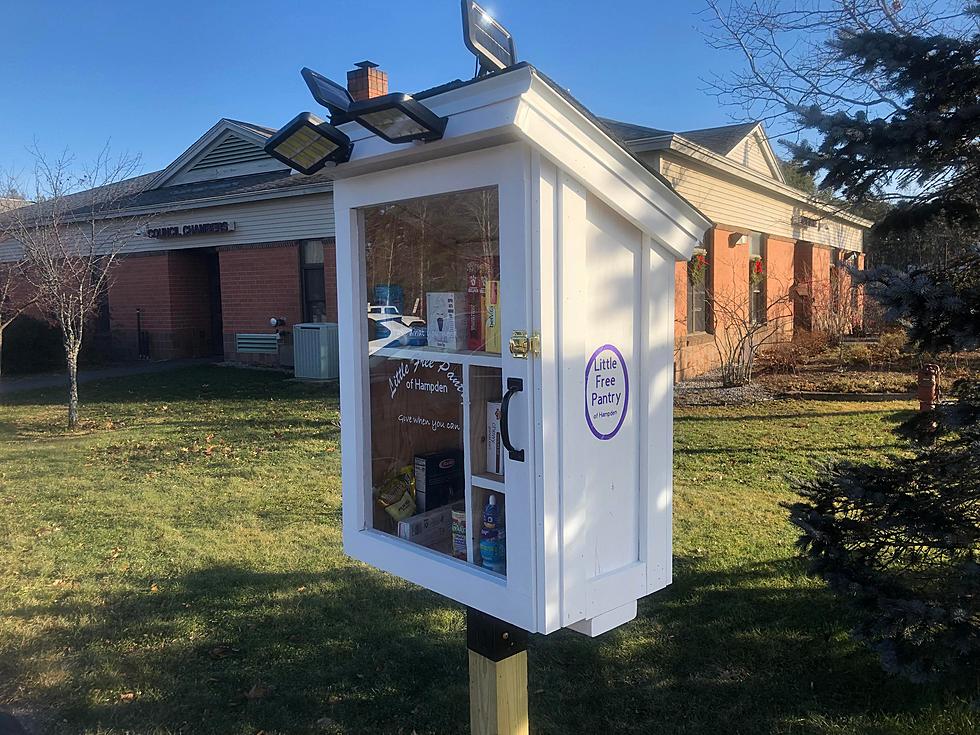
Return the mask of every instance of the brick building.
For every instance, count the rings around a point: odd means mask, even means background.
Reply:
[[[100,320],[101,335],[116,359],[221,356],[226,360],[271,365],[292,365],[289,326],[303,321],[336,321],[336,282],[331,170],[304,177],[264,153],[263,146],[275,129],[223,118],[166,168],[124,182],[123,214],[148,218],[144,229],[126,246],[107,296],[107,318]],[[692,276],[691,267],[680,263],[676,273],[676,375],[681,380],[717,365],[715,334],[723,327],[722,300],[738,304],[773,322],[788,339],[794,328],[809,327],[818,291],[832,279],[833,265],[847,259],[862,264],[863,232],[872,223],[827,207],[787,185],[761,125],[752,124],[676,133],[603,119],[597,122],[715,223],[700,254],[707,265],[703,278]],[[365,62],[348,74],[348,86],[356,98],[387,93],[387,74]],[[271,318],[286,322],[277,349],[256,352],[249,336],[275,334]],[[0,259],[13,257],[17,243],[0,242]],[[749,273],[758,260],[764,264],[761,275]],[[86,192],[74,196],[83,205]]]
[[[726,320],[766,321],[787,340],[797,329],[814,329],[820,311],[847,307],[856,322],[860,322],[862,306],[860,295],[848,288],[849,272],[838,265],[864,266],[864,234],[873,223],[818,200],[788,185],[761,123],[749,123],[677,133],[609,120],[603,121],[642,162],[665,177],[677,191],[715,223],[697,256],[707,265],[699,275],[695,266],[678,263],[675,279],[675,375],[681,380],[719,365],[715,339],[726,327]],[[842,294],[856,301],[852,304],[839,304]]]

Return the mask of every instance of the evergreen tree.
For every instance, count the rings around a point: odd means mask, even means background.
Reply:
[[[962,228],[980,228],[980,33],[964,39],[939,35],[919,37],[892,32],[872,31],[842,35],[831,43],[841,58],[853,62],[862,72],[882,80],[887,90],[904,101],[901,108],[884,117],[872,117],[863,111],[826,111],[816,104],[798,110],[801,125],[818,133],[821,141],[815,148],[805,141],[790,147],[805,172],[822,175],[821,188],[834,190],[850,201],[865,201],[897,186],[902,190],[918,190],[877,223],[878,232],[908,231],[940,220]]]
[[[911,452],[878,466],[850,463],[830,467],[816,479],[797,486],[801,500],[790,506],[791,520],[804,532],[798,544],[808,559],[810,571],[823,577],[860,614],[855,634],[877,651],[885,669],[921,681],[940,679],[953,686],[980,688],[980,380],[963,380],[952,387],[950,398],[931,412],[917,415],[898,429],[910,442]],[[866,287],[906,325],[911,343],[929,352],[980,348],[980,250],[958,259],[950,268],[928,267],[905,273],[885,268],[865,275]]]
[[[871,201],[895,201],[876,225],[876,238],[900,234],[940,222],[952,230],[979,231],[980,227],[980,6],[975,0],[911,0],[888,2],[877,0],[795,0],[761,3],[751,0],[706,0],[711,18],[706,34],[714,47],[735,51],[746,58],[745,69],[709,81],[722,101],[743,107],[753,119],[775,119],[818,140],[781,141],[790,149],[801,171],[818,177],[819,187],[854,205]]]
[[[790,146],[801,171],[820,176],[819,185],[854,204],[894,201],[875,226],[872,242],[890,246],[898,261],[916,262],[896,241],[932,238],[933,255],[906,272],[883,267],[859,276],[870,294],[907,328],[912,345],[930,352],[980,349],[980,251],[975,248],[980,219],[980,18],[977,2],[813,0],[779,3],[733,0],[724,11],[716,0],[706,0],[715,17],[714,45],[744,53],[747,70],[715,85],[721,95],[764,114],[784,115],[817,138],[815,146],[803,141]],[[898,432],[909,441],[908,451],[877,465],[840,463],[797,487],[801,499],[790,506],[791,520],[803,531],[799,543],[813,573],[820,575],[859,615],[855,634],[877,651],[885,668],[918,681],[940,679],[953,686],[980,690],[980,380],[960,381],[940,406],[905,423]],[[941,249],[934,241],[944,232],[949,243]]]

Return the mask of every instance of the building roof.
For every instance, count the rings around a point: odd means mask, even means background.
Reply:
[[[322,171],[310,176],[282,170],[229,178],[216,179],[153,189],[151,185],[162,171],[139,175],[104,187],[74,193],[61,198],[60,216],[67,219],[88,215],[93,211],[141,210],[148,208],[237,195],[260,194],[287,190],[291,188],[332,182],[330,171]],[[18,211],[18,217],[43,217],[48,209],[45,202]],[[0,215],[0,226],[3,219]]]
[[[193,154],[198,155],[200,145],[216,134],[223,123],[248,131],[261,139],[268,139],[277,129],[245,121],[224,118],[204,136],[165,169],[127,179],[105,187],[75,193],[61,199],[63,217],[90,215],[93,208],[109,211],[135,210],[236,195],[260,194],[316,184],[329,184],[333,179],[331,166],[309,177],[286,169],[240,176],[164,186],[168,171],[174,170]],[[622,127],[638,130],[650,130],[618,122],[619,129],[610,126],[608,121],[598,118],[566,90],[535,68],[535,72],[551,87],[601,129],[629,155],[669,188],[675,189],[658,171],[636,155],[627,144],[633,133],[632,129],[623,133]],[[479,83],[489,77],[532,66],[524,61],[502,70],[468,80],[457,79],[412,95],[417,99],[429,98],[445,92]],[[44,203],[20,214],[29,216],[44,216]]]
[[[223,118],[227,121],[246,128],[257,134],[267,138],[272,136],[277,130],[277,129],[259,125],[253,123],[227,118]]]
[[[626,122],[619,121],[607,118],[600,118],[603,125],[609,129],[621,139],[628,143],[633,141],[675,135],[672,131],[663,130]]]
[[[721,155],[726,155],[732,151],[738,143],[748,135],[760,124],[758,121],[684,131],[669,131],[603,118],[602,122],[627,143],[645,139],[672,136],[678,136]]]
[[[752,132],[760,123],[757,121],[724,126],[685,131],[677,133],[682,137],[696,144],[706,148],[721,155],[726,155],[732,151],[736,145]]]

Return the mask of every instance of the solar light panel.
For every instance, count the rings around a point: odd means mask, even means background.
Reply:
[[[329,162],[341,163],[349,159],[352,146],[348,137],[341,131],[309,113],[301,113],[269,139],[265,146],[266,152],[303,174],[312,174],[321,169]]]
[[[301,73],[312,95],[317,102],[330,110],[332,114],[346,113],[353,100],[348,90],[343,86],[331,80],[309,68],[303,68]]]
[[[447,118],[438,116],[423,104],[409,95],[401,93],[392,93],[386,95],[356,102],[349,109],[349,116],[360,124],[379,136],[392,143],[404,143],[416,140],[436,140],[442,137],[447,123]]]
[[[516,48],[511,34],[477,3],[470,0],[462,0],[464,41],[468,49],[477,56],[483,68],[487,70],[506,68],[516,63]]]
[[[361,115],[357,120],[362,120],[373,128],[383,130],[390,138],[413,137],[424,135],[428,130],[397,108]]]

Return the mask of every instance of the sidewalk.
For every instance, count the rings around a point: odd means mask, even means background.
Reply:
[[[108,378],[165,372],[189,366],[215,364],[220,362],[220,358],[198,358],[150,362],[139,362],[116,365],[110,367],[80,370],[78,376],[79,385]],[[47,373],[46,374],[10,377],[0,377],[0,396],[26,391],[49,388],[58,388],[67,386],[67,373]]]

